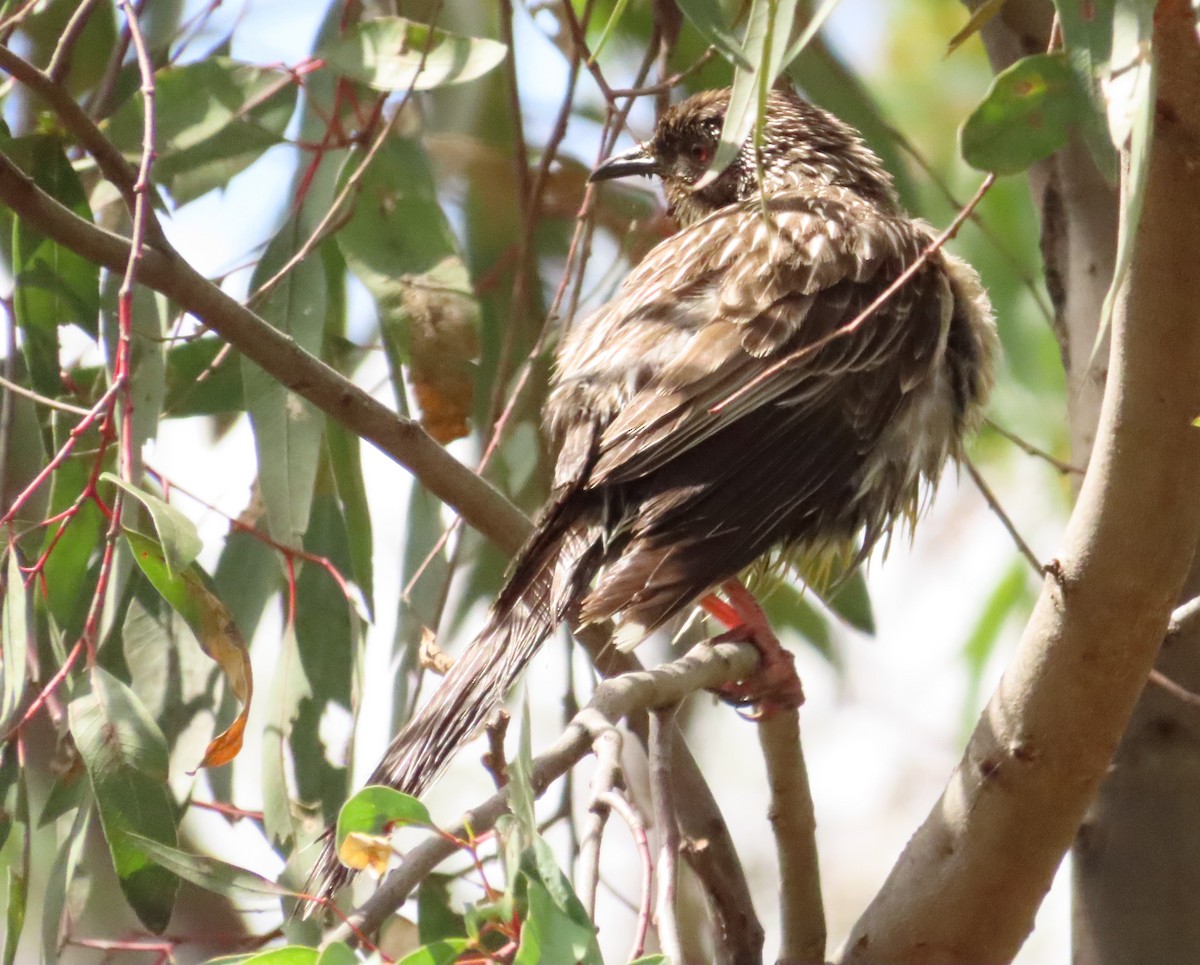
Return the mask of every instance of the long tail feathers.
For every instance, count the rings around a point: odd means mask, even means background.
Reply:
[[[417,797],[432,784],[462,745],[469,741],[516,681],[547,636],[551,633],[592,576],[595,541],[587,526],[573,526],[557,533],[545,518],[537,533],[523,549],[484,629],[456,661],[430,699],[395,738],[367,783],[389,786]],[[333,835],[327,831],[323,851],[310,876],[306,893],[330,899],[355,875],[335,856]]]

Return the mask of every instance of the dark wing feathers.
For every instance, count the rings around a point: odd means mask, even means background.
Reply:
[[[886,526],[858,512],[857,485],[866,462],[911,390],[927,379],[943,347],[953,299],[936,258],[878,309],[858,322],[858,318],[931,239],[921,228],[865,209],[789,193],[769,200],[774,229],[765,228],[758,202],[712,216],[656,250],[634,273],[615,302],[588,321],[576,336],[605,344],[614,365],[620,365],[625,324],[658,331],[671,347],[638,377],[614,391],[597,372],[595,380],[609,395],[573,400],[601,426],[593,461],[579,482],[581,491],[616,493],[629,511],[608,538],[607,565],[581,606],[584,620],[624,614],[633,623],[627,644],[781,541],[850,539],[863,526],[872,539]],[[784,357],[790,362],[759,382],[761,374]],[[653,296],[632,304],[638,290]]]

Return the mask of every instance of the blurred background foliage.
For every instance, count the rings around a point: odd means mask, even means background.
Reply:
[[[180,831],[163,842],[232,859],[299,887],[321,830],[420,696],[417,645],[425,626],[453,653],[501,583],[506,557],[347,432],[243,360],[161,298],[139,290],[134,303],[134,438],[117,440],[146,462],[132,482],[166,499],[201,532],[202,589],[180,589],[197,609],[225,606],[248,644],[256,682],[245,751],[232,765],[189,773],[241,705],[224,675],[196,649],[193,633],[119,542],[110,580],[98,589],[112,489],[96,477],[117,468],[111,441],[87,434],[12,517],[7,546],[37,577],[8,578],[5,628],[29,625],[30,676],[6,643],[5,740],[0,770],[10,949],[17,959],[143,961],[104,944],[166,925],[178,961],[247,948],[280,935],[279,902],[215,896],[186,883],[172,904],[165,889],[132,885],[109,824],[123,802],[104,799],[102,766],[123,774],[169,773],[170,800],[147,805]],[[531,514],[544,498],[551,461],[537,418],[559,328],[606,300],[632,263],[668,231],[653,184],[605,185],[584,205],[587,171],[615,146],[647,135],[668,94],[637,98],[615,142],[605,92],[680,75],[668,97],[730,83],[733,68],[671,3],[575,0],[569,10],[548,2],[208,3],[146,4],[141,20],[156,71],[157,159],[151,172],[166,233],[191,262],[309,350],[425,427]],[[960,160],[954,132],[986,91],[992,75],[977,38],[946,52],[967,16],[955,0],[846,0],[786,75],[807,96],[858,127],[894,173],[906,206],[935,225],[947,224],[981,179]],[[980,270],[997,311],[1005,358],[989,416],[999,425],[1062,457],[1066,453],[1062,368],[1040,272],[1037,224],[1023,178],[1001,178],[950,246]],[[101,400],[113,373],[117,280],[54,248],[59,281],[39,281],[29,239],[0,211],[7,289],[5,379],[85,410]],[[512,47],[512,57],[459,84],[380,91],[357,79],[339,39],[375,15],[397,16]],[[10,78],[3,87],[4,149],[54,195],[101,225],[128,234],[129,214],[53,112]],[[93,2],[60,77],[132,162],[140,159],[143,109],[128,27],[114,5]],[[960,720],[971,720],[996,647],[1032,598],[1032,573],[1008,542],[984,567],[988,585],[956,602]],[[847,647],[866,632],[899,637],[872,605],[877,565],[831,606],[785,588],[769,604],[786,637],[832,667],[832,693],[847,692]],[[972,453],[1023,527],[1053,528],[1069,503],[1069,481],[988,427]],[[3,510],[46,468],[79,415],[4,394]],[[71,722],[96,701],[96,680],[141,708],[129,758],[112,765],[89,761]],[[11,48],[41,67],[49,63],[80,1],[7,2],[0,13]],[[961,551],[996,521],[960,490],[935,528]],[[12,730],[83,634],[95,611],[97,676],[78,656],[65,684],[19,731]],[[554,664],[555,698],[535,700],[535,724],[553,729],[567,684],[586,697],[587,673]],[[572,54],[572,19],[600,53],[593,68]],[[738,1],[713,2],[735,31],[746,13]],[[459,809],[480,786],[449,781]],[[314,237],[342,191],[349,200]]]

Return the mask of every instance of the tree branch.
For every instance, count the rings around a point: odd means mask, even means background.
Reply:
[[[510,553],[517,549],[529,531],[529,520],[506,497],[456,460],[413,421],[399,416],[200,275],[173,248],[146,247],[138,261],[137,280],[172,299],[287,387],[366,440],[407,470],[487,537]],[[0,153],[0,200],[33,228],[93,262],[120,273],[130,257],[130,241],[83,220],[41,190],[5,156]]]
[[[680,659],[655,669],[625,675],[604,681],[561,736],[548,750],[535,759],[531,781],[535,795],[540,796],[548,786],[586,755],[597,737],[624,717],[651,707],[676,703],[697,690],[713,688],[727,682],[743,679],[757,666],[758,652],[748,644],[699,644]],[[354,940],[355,931],[371,933],[402,904],[419,882],[457,850],[455,843],[436,836],[409,851],[400,867],[393,871],[371,898],[326,936],[326,942]],[[462,822],[450,833],[465,837],[468,826],[475,836],[494,827],[495,821],[509,809],[507,787],[464,815]]]
[[[1200,301],[1200,278],[1194,270],[1194,239],[1200,235],[1200,172],[1194,168],[1194,144],[1200,132],[1200,53],[1195,46],[1194,21],[1186,4],[1174,0],[1155,15],[1155,51],[1160,63],[1156,126],[1134,260],[1114,314],[1110,368],[1096,444],[1055,572],[1048,578],[1017,652],[990,701],[943,796],[908,845],[884,886],[852,931],[839,962],[1008,962],[1029,933],[1036,910],[1102,779],[1158,651],[1200,534],[1200,502],[1194,496],[1200,472],[1200,433],[1190,424],[1200,406],[1200,330],[1195,323],[1195,307]]]
[[[815,836],[816,821],[799,731],[799,713],[795,709],[776,713],[758,723],[758,735],[765,761],[770,792],[769,817],[775,839],[780,871],[780,904],[781,936],[778,965],[808,965],[825,961],[826,931]]]

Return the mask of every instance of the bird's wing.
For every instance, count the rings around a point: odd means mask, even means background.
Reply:
[[[787,193],[770,198],[767,218],[757,200],[720,212],[658,246],[632,275],[598,321],[611,355],[620,356],[622,342],[644,343],[645,356],[658,355],[602,433],[586,485],[595,486],[631,480],[649,474],[766,403],[789,408],[787,421],[793,423],[805,409],[830,425],[813,424],[805,438],[818,439],[825,430],[839,434],[855,450],[877,437],[892,409],[861,390],[836,411],[822,401],[843,374],[888,368],[879,395],[906,392],[924,379],[942,348],[954,301],[936,255],[878,309],[861,318],[873,301],[930,244],[930,233],[908,221],[881,216],[850,201]]]

